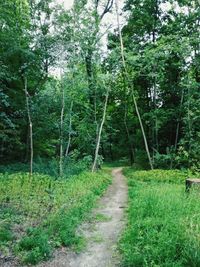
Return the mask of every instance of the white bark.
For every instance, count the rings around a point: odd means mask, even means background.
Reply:
[[[64,116],[65,100],[64,89],[62,84],[61,85],[62,102],[61,106],[60,123],[60,153],[59,170],[59,175],[62,176],[63,174],[63,126]]]
[[[98,134],[97,138],[97,142],[95,152],[94,163],[93,161],[92,171],[93,173],[96,169],[96,168],[98,157],[99,150],[101,139],[102,132],[104,123],[105,123],[106,113],[108,101],[109,94],[109,90],[108,88],[106,95],[106,97],[103,111],[103,115],[102,120],[100,125]]]
[[[73,101],[71,101],[70,109],[69,118],[69,126],[68,141],[66,151],[65,153],[65,157],[68,157],[70,147],[71,143],[71,138],[72,124],[72,117],[73,105]]]
[[[30,141],[30,176],[32,176],[33,172],[33,152],[34,154],[33,149],[33,127],[31,115],[30,106],[29,98],[30,98],[27,87],[27,79],[25,76],[24,83],[24,88],[26,103],[27,113],[29,125],[29,129],[30,133],[29,137]]]
[[[142,121],[140,113],[138,107],[136,97],[135,98],[133,87],[131,87],[132,96],[134,104],[134,105],[139,122],[143,137],[146,151],[151,169],[153,169],[153,165],[149,150],[149,148],[145,132]],[[121,31],[119,15],[118,0],[115,0],[116,11],[117,15],[117,21],[119,34],[120,40],[121,54],[122,62],[124,70],[125,75],[128,81],[128,73],[127,71],[125,58],[124,53],[124,48],[122,35]]]

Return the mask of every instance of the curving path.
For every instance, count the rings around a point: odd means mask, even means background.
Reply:
[[[122,174],[122,168],[117,168],[112,171],[113,178],[113,182],[110,186],[105,194],[99,201],[97,207],[93,212],[93,217],[98,217],[102,219],[98,222],[97,220],[92,223],[86,223],[81,226],[79,231],[80,231],[82,235],[86,237],[87,241],[87,246],[85,250],[79,254],[66,250],[56,252],[53,260],[39,265],[41,267],[114,267],[119,265],[120,259],[116,249],[117,242],[120,234],[124,225],[124,209],[126,205],[127,199],[127,187],[125,178]]]

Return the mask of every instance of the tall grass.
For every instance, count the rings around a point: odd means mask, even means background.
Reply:
[[[110,183],[110,175],[103,171],[94,174],[85,171],[78,175],[73,176],[69,179],[60,179],[54,180],[51,176],[38,174],[34,174],[31,179],[27,173],[4,174],[0,174],[0,203],[1,207],[0,218],[0,250],[6,255],[15,254],[23,263],[27,263],[35,264],[50,257],[53,249],[57,246],[80,246],[81,238],[76,235],[76,230],[79,224],[86,218],[88,213],[94,205],[97,199],[104,191]]]
[[[185,182],[186,174],[179,171],[164,171],[160,170],[150,171],[134,171],[128,168],[125,172],[128,178],[129,192],[128,223],[119,245],[123,257],[122,266],[147,267],[182,267],[180,266],[196,267],[200,267],[200,193],[193,191],[188,196],[185,192]]]

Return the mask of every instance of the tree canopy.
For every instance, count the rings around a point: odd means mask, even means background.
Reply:
[[[67,158],[76,160],[85,158],[95,161],[95,170],[103,159],[107,161],[126,159],[131,163],[149,167],[145,146],[148,146],[153,168],[191,168],[195,171],[199,169],[200,149],[200,36],[199,1],[180,0],[176,1],[152,0],[126,0],[123,9],[118,11],[120,27],[117,27],[116,0],[107,0],[75,1],[70,11],[52,0],[0,0],[0,62],[1,66],[0,75],[0,157],[2,165],[9,162],[29,162],[32,149],[34,161],[39,157],[51,159],[57,158],[62,166]],[[109,13],[112,13],[112,30],[109,26]],[[121,16],[125,17],[125,23],[121,23]]]

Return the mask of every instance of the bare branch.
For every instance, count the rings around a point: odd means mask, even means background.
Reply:
[[[95,5],[96,11],[99,5],[99,0],[95,0]]]
[[[115,0],[107,0],[107,3],[101,15],[100,16],[100,20],[102,20],[105,15],[109,12],[111,11],[114,1]],[[97,0],[95,1],[99,3],[99,0]]]

